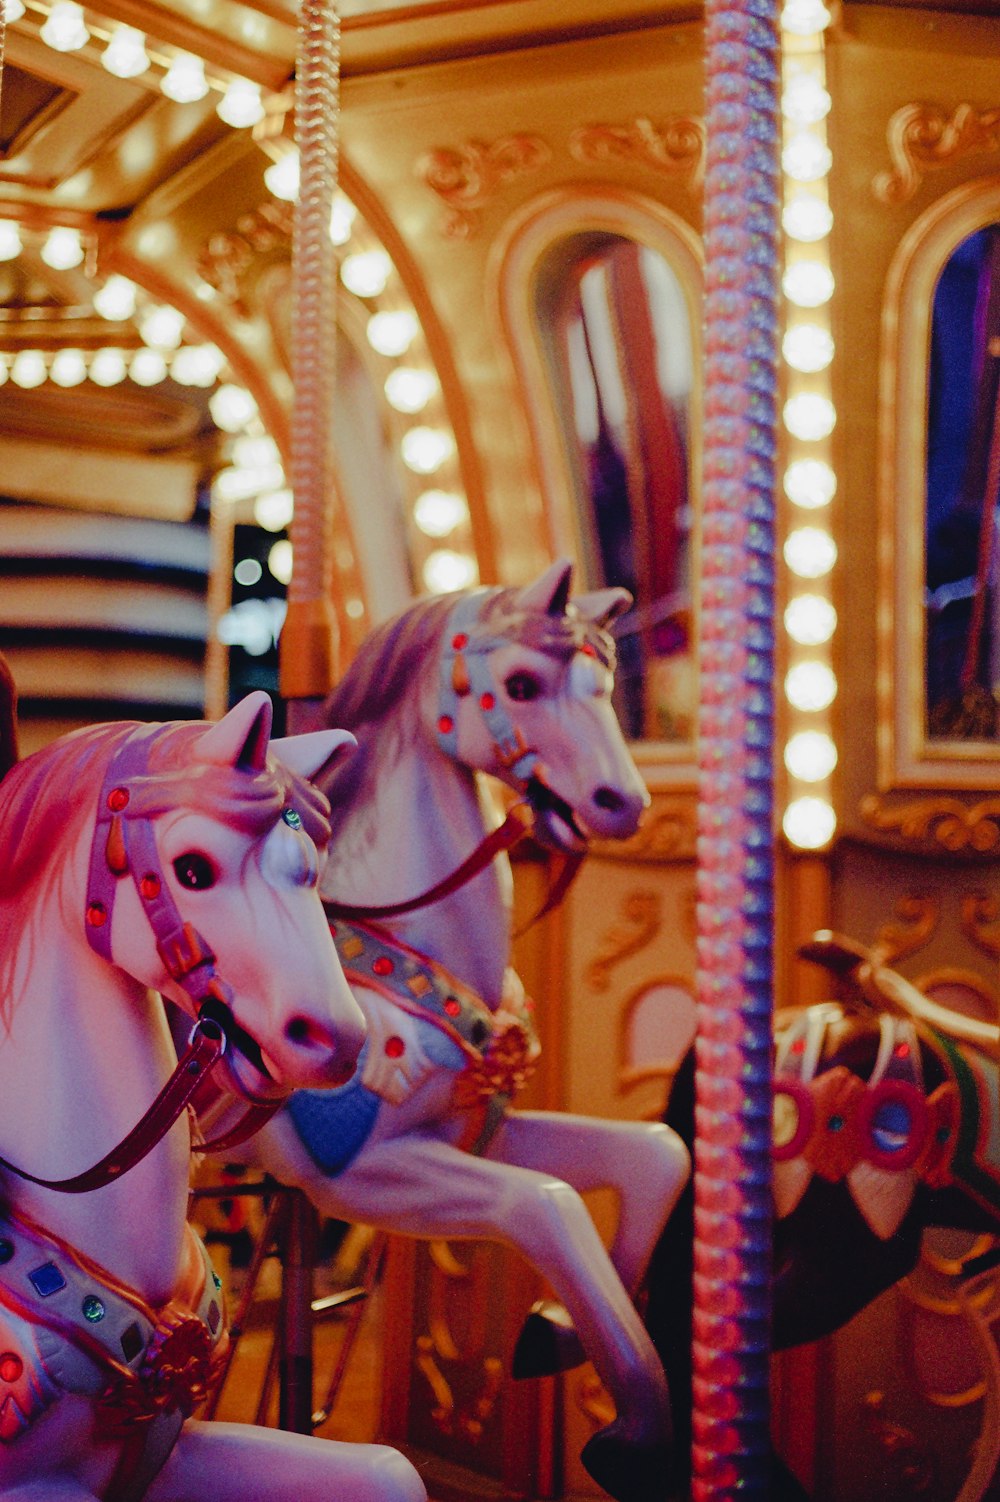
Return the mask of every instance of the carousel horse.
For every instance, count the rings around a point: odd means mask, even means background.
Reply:
[[[776,1017],[774,1083],[774,1200],[773,1349],[780,1351],[830,1335],[916,1267],[924,1229],[938,1225],[1000,1236],[1000,1029],[937,1004],[863,946],[824,931],[799,952],[844,978],[852,990],[851,999],[784,1011]],[[667,1226],[651,1262],[646,1323],[667,1369],[680,1428],[690,1407],[691,1285],[693,1273],[693,1194],[687,1190]],[[690,1145],[695,1135],[694,1049],[680,1065],[664,1117]],[[773,1497],[799,1499],[806,1495],[776,1460]],[[990,1446],[981,1446],[977,1466],[983,1469]],[[999,1435],[990,1467],[1000,1464]],[[963,1490],[963,1499],[985,1493]]]
[[[591,837],[624,838],[634,831],[648,798],[611,706],[614,649],[607,627],[630,598],[619,588],[569,598],[571,566],[560,562],[525,589],[485,589],[421,602],[371,636],[326,706],[329,721],[349,726],[360,744],[350,763],[321,781],[333,807],[335,838],[321,887],[345,971],[365,1014],[370,1032],[355,1079],[332,1092],[297,1092],[252,1146],[253,1158],[281,1182],[300,1187],[324,1215],[423,1238],[483,1238],[513,1245],[542,1273],[556,1297],[530,1314],[513,1357],[514,1376],[535,1376],[592,1360],[616,1406],[617,1418],[587,1441],[583,1463],[612,1496],[640,1501],[662,1497],[670,1431],[668,1395],[662,1369],[633,1303],[653,1246],[688,1173],[688,1154],[666,1126],[506,1108],[537,1053],[529,1005],[509,965],[512,884],[505,850],[524,828],[518,808],[499,826],[482,773],[504,782],[528,808],[537,839],[577,859]],[[609,1255],[579,1194],[605,1185],[617,1191],[620,1209]]]
[[[387,1447],[353,1446],[245,1426],[205,1424],[191,1419],[226,1343],[219,1283],[186,1221],[193,1093],[222,1072],[226,1087],[246,1103],[233,1140],[261,1124],[296,1086],[335,1086],[351,1074],[364,1036],[363,1018],[344,980],[322,911],[317,884],[329,832],[327,801],[307,779],[352,739],[336,730],[269,745],[271,702],[256,693],[216,724],[110,724],[74,733],[7,769],[0,786],[0,1458],[0,1494],[6,1502],[360,1502],[418,1502],[426,1493],[408,1461]],[[178,1062],[157,991],[194,1018],[189,1044]]]

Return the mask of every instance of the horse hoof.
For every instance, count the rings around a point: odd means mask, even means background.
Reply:
[[[618,1431],[616,1423],[597,1432],[585,1445],[580,1458],[584,1467],[593,1479],[617,1502],[661,1502],[669,1493],[673,1470],[671,1447],[665,1442],[644,1444],[624,1439]]]
[[[567,1311],[559,1304],[552,1301],[539,1301],[533,1307],[526,1319],[517,1341],[512,1360],[512,1376],[518,1379],[547,1376],[572,1369],[582,1364],[586,1358],[578,1336]]]

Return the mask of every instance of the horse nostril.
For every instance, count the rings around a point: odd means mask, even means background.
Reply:
[[[607,812],[616,813],[620,812],[625,808],[627,800],[622,794],[610,787],[602,786],[597,789],[593,796],[593,802],[599,808]]]
[[[327,1030],[304,1015],[297,1015],[290,1018],[285,1027],[285,1036],[294,1045],[308,1049],[324,1048],[330,1051],[333,1047],[333,1042]]]

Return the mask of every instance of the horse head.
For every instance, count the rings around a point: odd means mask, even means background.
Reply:
[[[623,838],[633,833],[650,799],[626,744],[611,703],[615,655],[609,625],[631,602],[626,590],[614,588],[570,598],[572,565],[560,561],[522,589],[475,591],[460,597],[445,628],[439,674],[436,726],[438,742],[449,755],[475,769],[492,774],[526,796],[536,815],[536,833],[546,842],[563,850],[580,851],[591,836]]]
[[[270,742],[271,708],[267,695],[256,692],[214,725],[137,726],[120,744],[105,771],[87,876],[85,928],[92,948],[149,988],[157,990],[190,1014],[212,1014],[229,1037],[228,1068],[232,1086],[253,1100],[287,1094],[293,1087],[337,1085],[350,1076],[364,1037],[364,1020],[343,976],[323,913],[317,886],[329,837],[328,804],[308,780],[354,741],[338,729]]]

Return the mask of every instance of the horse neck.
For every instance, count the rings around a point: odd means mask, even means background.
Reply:
[[[467,858],[497,821],[484,781],[469,768],[450,759],[429,741],[416,738],[398,746],[391,764],[379,765],[377,754],[349,807],[334,807],[334,835],[323,887],[324,895],[358,905],[384,906],[416,896],[445,879]],[[511,879],[509,861],[504,856],[448,897],[382,924],[398,938],[447,967],[494,1008],[499,1002],[510,946]]]
[[[30,923],[22,940],[30,949],[24,960],[28,980],[12,1010],[9,1032],[0,1034],[0,1154],[20,1168],[51,1180],[67,1177],[90,1167],[126,1136],[161,1089],[174,1061],[161,1003],[125,973],[92,953],[82,935],[75,941],[51,922]],[[5,1172],[1,1190],[8,1203],[112,1272],[154,1304],[164,1303],[176,1285],[181,1254],[188,1173],[188,1127],[184,1120],[122,1182],[88,1194],[74,1195],[43,1189]]]

